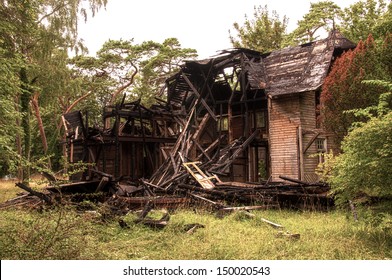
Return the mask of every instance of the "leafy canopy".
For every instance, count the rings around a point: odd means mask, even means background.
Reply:
[[[297,24],[298,26],[289,36],[291,44],[307,43],[315,40],[319,38],[320,31],[328,32],[333,29],[335,29],[339,20],[342,16],[342,12],[340,7],[331,1],[319,1],[321,2],[311,3],[309,12],[303,16],[303,19],[299,20]]]
[[[162,88],[166,79],[175,73],[179,69],[180,65],[183,60],[193,58],[197,55],[196,50],[192,49],[182,48],[180,44],[176,38],[168,38],[162,43],[147,41],[140,44],[136,44],[131,40],[108,40],[97,53],[97,57],[82,56],[77,56],[71,60],[74,69],[79,77],[84,77],[85,84],[89,84],[89,87],[94,89],[96,100],[100,100],[100,107],[115,104],[121,93],[126,93],[128,97],[133,100],[142,99],[143,104],[150,105],[154,102],[154,97],[158,95],[160,88]]]
[[[285,15],[281,21],[280,18],[276,11],[272,11],[271,15],[266,6],[262,7],[263,6],[254,7],[253,18],[249,18],[245,14],[245,21],[242,26],[236,22],[233,25],[236,35],[233,35],[229,29],[230,40],[233,46],[237,48],[246,48],[256,50],[263,53],[278,49],[284,46],[284,42],[288,20]]]
[[[355,42],[366,39],[371,33],[376,40],[381,36],[385,36],[385,34],[380,34],[383,32],[376,32],[376,29],[379,29],[382,23],[382,19],[386,11],[386,6],[384,0],[368,0],[364,1],[359,1],[344,9],[342,20],[341,29],[347,38]]]

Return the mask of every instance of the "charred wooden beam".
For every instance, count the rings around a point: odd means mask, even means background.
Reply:
[[[280,178],[284,180],[296,183],[301,185],[308,186],[325,186],[325,184],[321,183],[311,183],[303,181],[298,179],[292,178],[287,176],[279,175],[279,179]]]
[[[184,73],[183,76],[184,80],[185,80],[192,90],[194,94],[195,94],[207,111],[215,121],[217,121],[217,117],[216,116],[210,107],[206,102],[204,99],[192,83],[189,79]]]
[[[309,141],[303,151],[303,154],[305,154],[310,147],[314,142],[320,134],[320,132],[317,132]]]

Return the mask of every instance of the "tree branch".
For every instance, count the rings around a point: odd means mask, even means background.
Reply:
[[[81,101],[86,98],[93,93],[91,92],[93,91],[90,91],[88,92],[82,96],[80,97],[76,100],[69,106],[65,112],[65,114],[69,112]]]
[[[69,113],[78,103],[86,98],[91,95],[93,91],[90,91],[88,92],[82,96],[80,97],[76,100],[65,110],[63,114]],[[63,125],[62,119],[57,126],[58,130],[59,128],[60,130]]]
[[[130,80],[126,83],[118,88],[118,89],[113,92],[109,103],[110,105],[114,105],[113,104],[116,98],[120,93],[131,85],[133,84],[135,76],[136,76],[138,72],[138,68],[131,62],[130,63],[135,70],[135,71],[130,78]]]
[[[64,7],[65,7],[65,6],[64,2],[63,4],[60,4],[51,11],[50,13],[46,14],[39,19],[37,23],[40,24],[45,18],[49,17]]]
[[[40,113],[39,106],[38,102],[39,92],[37,92],[32,96],[31,101],[37,121],[40,134],[43,147],[45,156],[47,154],[48,148],[47,140],[46,136],[42,119]]]

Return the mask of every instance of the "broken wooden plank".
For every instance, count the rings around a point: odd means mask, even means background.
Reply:
[[[244,211],[255,210],[264,209],[267,207],[264,205],[259,205],[255,206],[248,206],[232,207],[225,207],[219,210],[224,211],[240,211],[240,210]]]
[[[105,186],[106,186],[109,181],[109,178],[105,176],[103,176],[100,181],[95,191],[96,193],[102,191]]]
[[[156,185],[146,181],[142,179],[141,180],[142,183],[154,188],[158,189],[159,190],[164,191],[165,189],[160,187]]]
[[[193,224],[188,224],[184,226],[184,230],[186,233],[187,234],[193,234],[196,230],[197,229],[201,228],[205,228],[205,226],[201,224],[195,223]]]
[[[300,239],[300,234],[298,233],[294,234],[287,232],[279,231],[276,235],[276,237],[280,238],[281,237],[285,237],[291,239],[296,240]]]
[[[56,177],[53,175],[45,171],[42,171],[41,174],[43,176],[51,183],[56,183],[57,181]]]
[[[260,220],[270,225],[275,228],[283,228],[283,226],[279,224],[275,223],[263,218],[259,218]]]
[[[191,196],[201,200],[209,203],[220,209],[223,208],[223,210],[225,206],[221,204],[216,202],[203,197],[192,193],[189,193]]]
[[[138,224],[139,223],[150,227],[154,229],[162,229],[167,225],[169,220],[170,220],[170,216],[168,212],[165,210],[163,215],[160,220],[149,219],[151,218],[146,218],[147,214],[151,211],[152,207],[150,204],[147,204],[141,215],[134,222]]]
[[[215,175],[211,176],[208,176],[196,165],[201,162],[186,162],[188,163],[183,163],[183,165],[186,169],[195,179],[203,188],[207,189],[211,189],[215,187],[215,184],[210,180],[214,179],[220,182],[219,178]]]
[[[279,179],[280,178],[284,180],[300,184],[304,184],[306,185],[309,183],[300,180],[298,179],[292,178],[287,176],[279,175]]]
[[[310,147],[314,142],[320,134],[320,132],[317,132],[309,141],[306,146],[303,150],[303,154],[305,154]]]

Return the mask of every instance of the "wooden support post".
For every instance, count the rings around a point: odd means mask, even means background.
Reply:
[[[115,138],[115,152],[114,175],[116,178],[119,177],[120,169],[120,150],[119,133],[120,121],[119,110],[118,105],[116,105],[115,112],[115,124],[114,128]]]

